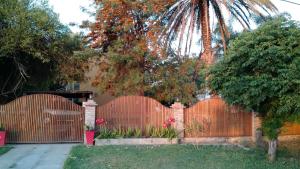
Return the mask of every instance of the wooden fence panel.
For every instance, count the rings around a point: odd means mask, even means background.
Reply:
[[[184,121],[186,130],[185,131],[185,137],[229,137],[252,136],[252,113],[241,112],[238,108],[231,107],[227,105],[220,97],[216,97],[210,99],[204,100],[199,102],[195,105],[189,108],[184,109]]]
[[[282,136],[291,135],[300,135],[300,124],[292,123],[287,123],[281,130],[281,134]]]
[[[97,106],[96,113],[96,118],[104,118],[107,122],[107,128],[116,128],[120,127],[127,128],[137,128],[144,129],[148,126],[161,127],[164,121],[166,121],[169,117],[173,117],[173,110],[169,108],[164,106],[160,103],[154,99],[142,96],[122,96],[106,104],[101,106]]]
[[[0,123],[3,123],[8,133],[7,142],[10,143],[47,143],[70,142],[83,142],[84,109],[82,107],[71,102],[67,99],[59,96],[43,94],[39,94],[37,95],[23,96],[5,105],[0,105]]]

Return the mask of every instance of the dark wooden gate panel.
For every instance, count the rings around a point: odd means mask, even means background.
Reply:
[[[7,142],[10,143],[50,143],[73,142],[83,142],[83,136],[84,128],[83,130],[84,118],[84,108],[71,102],[67,99],[59,96],[44,94],[38,94],[36,95],[23,96],[5,105],[0,106],[0,123],[3,123],[8,133]]]

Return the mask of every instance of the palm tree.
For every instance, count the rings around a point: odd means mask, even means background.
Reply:
[[[206,64],[210,65],[214,63],[214,58],[212,48],[211,14],[216,17],[217,22],[222,40],[223,46],[226,49],[226,39],[230,36],[228,32],[226,23],[224,17],[226,10],[230,17],[238,21],[245,29],[250,28],[250,20],[253,15],[262,17],[271,12],[277,11],[277,9],[271,1],[272,0],[177,0],[168,5],[170,6],[163,16],[161,20],[165,25],[165,28],[160,37],[161,42],[170,47],[176,38],[179,42],[178,47],[179,52],[184,51],[184,55],[189,54],[192,43],[193,37],[195,34],[195,30],[201,34],[201,38],[202,46],[199,58],[204,60]],[[186,47],[183,51],[182,47]]]

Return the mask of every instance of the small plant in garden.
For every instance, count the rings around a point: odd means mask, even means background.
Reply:
[[[145,137],[150,137],[153,129],[153,126],[148,125],[147,127],[146,125],[145,132]]]
[[[85,132],[86,131],[94,131],[96,129],[92,126],[88,125],[84,125]]]
[[[190,125],[188,125],[185,127],[185,131],[190,135],[193,135],[200,132],[204,132],[205,129],[204,128],[203,124],[202,124],[198,121],[194,119],[193,119]]]
[[[106,128],[102,128],[99,132],[97,138],[99,138],[100,140],[100,138],[104,139],[105,137],[105,139],[110,138],[115,138],[112,134],[111,130],[110,130]]]
[[[135,136],[134,135],[134,131],[136,130],[133,130],[133,129],[129,127],[125,132],[125,137],[128,138]]]
[[[141,129],[137,128],[135,130],[134,128],[134,133],[133,133],[135,138],[137,138],[142,137],[142,133]]]
[[[124,138],[126,135],[126,131],[124,130],[120,127],[114,130],[113,131],[114,135],[118,138]]]
[[[5,131],[5,128],[3,124],[1,122],[0,124],[0,131]]]

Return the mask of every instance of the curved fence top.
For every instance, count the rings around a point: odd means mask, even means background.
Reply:
[[[108,122],[108,126],[113,127],[119,126],[122,127],[138,127],[142,129],[148,126],[152,126],[157,127],[162,126],[163,122],[167,120],[169,117],[173,116],[173,109],[170,108],[163,105],[159,102],[154,99],[148,97],[140,96],[121,96],[109,102],[104,105],[97,107],[97,112],[96,114],[98,118],[104,118]]]
[[[0,106],[1,107],[15,106],[18,102],[18,104],[24,103],[21,105],[27,105],[29,104],[37,106],[44,104],[46,102],[51,103],[57,103],[57,106],[60,107],[68,105],[75,107],[78,109],[83,109],[81,106],[74,103],[68,99],[61,96],[48,94],[34,94],[30,95],[27,95],[19,97],[16,99],[6,104]]]
[[[135,102],[133,101],[140,102],[144,103],[148,101],[149,102],[151,102],[165,107],[166,108],[171,110],[171,108],[170,108],[166,106],[165,106],[158,101],[152,98],[145,96],[135,96],[131,95],[129,96],[120,96],[108,102],[103,105],[99,106],[101,107],[104,106],[111,105],[121,100],[121,101],[125,101],[126,102],[123,104],[128,104],[126,103],[132,104]]]

